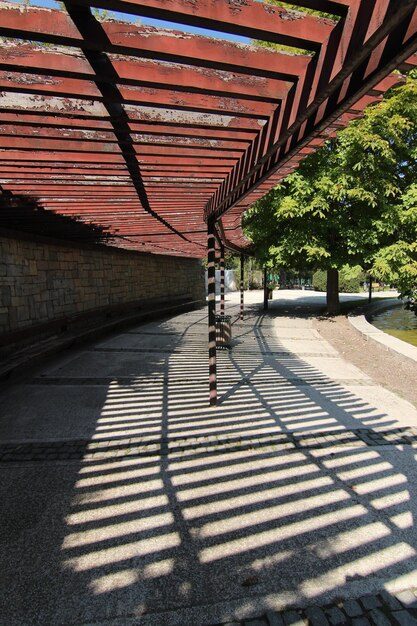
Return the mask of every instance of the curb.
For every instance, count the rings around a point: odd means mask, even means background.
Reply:
[[[417,347],[411,345],[393,336],[387,334],[370,323],[367,318],[370,314],[387,309],[403,306],[403,302],[379,302],[368,305],[362,308],[363,313],[359,315],[348,315],[348,320],[352,327],[364,337],[368,341],[372,341],[384,349],[400,356],[403,360],[410,361],[415,364],[417,363]]]

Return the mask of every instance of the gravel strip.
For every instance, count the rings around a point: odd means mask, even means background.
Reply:
[[[406,362],[400,357],[386,350],[382,346],[369,342],[355,330],[351,326],[345,315],[331,318],[318,318],[314,320],[314,327],[345,359],[361,369],[366,374],[379,384],[402,397],[417,407],[417,366]]]

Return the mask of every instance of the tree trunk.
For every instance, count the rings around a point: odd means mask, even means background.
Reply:
[[[369,304],[372,300],[372,294],[373,280],[372,276],[369,276],[369,284],[368,299]]]
[[[263,308],[264,310],[268,310],[268,291],[267,286],[268,278],[267,273],[267,269],[266,267],[264,268],[263,277],[264,299],[264,303]]]
[[[330,315],[334,315],[339,313],[340,309],[339,294],[339,280],[338,269],[332,268],[327,270],[327,292],[326,296],[327,302],[327,311]]]

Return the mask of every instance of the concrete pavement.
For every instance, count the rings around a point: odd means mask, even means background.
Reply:
[[[293,303],[278,302],[266,316],[259,309],[261,293],[247,293],[248,312],[244,321],[233,324],[234,349],[218,353],[219,407],[208,408],[206,313],[202,310],[136,327],[57,358],[24,382],[5,388],[0,396],[0,495],[2,506],[0,521],[1,594],[0,623],[9,626],[94,624],[98,625],[197,626],[240,620],[293,607],[303,608],[386,591],[391,594],[417,585],[416,483],[417,409],[373,382],[368,376],[346,361],[313,329],[312,320],[303,314],[303,296],[307,297],[310,313],[319,302],[312,293],[297,294]],[[237,296],[230,294],[227,312],[237,314]]]

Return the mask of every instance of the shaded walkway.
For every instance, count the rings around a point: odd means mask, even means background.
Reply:
[[[6,624],[82,624],[201,625],[243,618],[291,606],[304,607],[386,590],[391,593],[417,585],[415,514],[417,499],[415,459],[417,412],[410,404],[380,387],[358,369],[344,361],[313,328],[312,320],[304,316],[263,315],[253,304],[244,322],[234,323],[234,348],[218,354],[220,406],[207,407],[206,311],[198,311],[138,327],[62,357],[23,384],[12,386],[1,394],[0,447],[1,497],[6,514],[1,516],[2,614]]]

